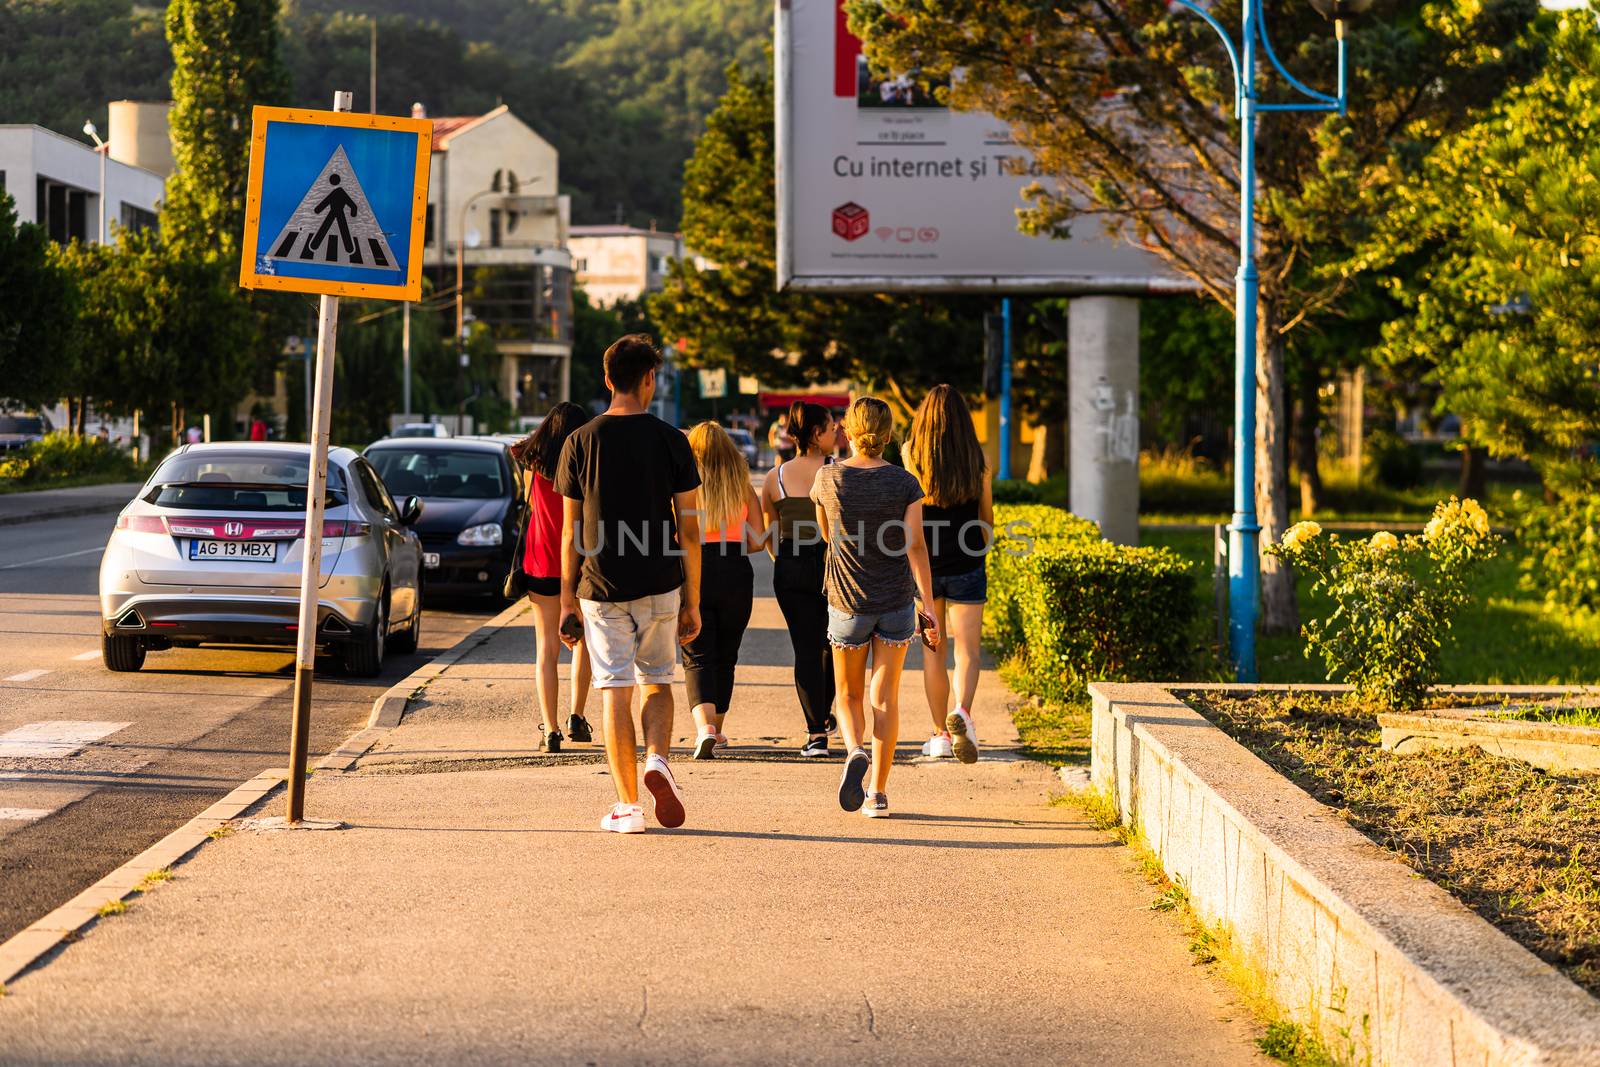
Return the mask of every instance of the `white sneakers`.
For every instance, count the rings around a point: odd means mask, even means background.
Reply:
[[[651,754],[645,760],[644,785],[653,797],[656,819],[663,827],[674,828],[682,826],[686,818],[682,795],[664,758]],[[601,830],[618,833],[642,833],[646,829],[643,804],[618,802],[600,822]]]
[[[970,764],[977,762],[979,752],[976,732],[969,711],[959,706],[949,714],[946,721],[954,756],[963,763]]]
[[[697,735],[692,758],[696,760],[707,760],[713,758],[715,749],[717,745],[717,734],[713,732],[700,731]]]
[[[950,734],[936,733],[931,736],[921,749],[922,755],[932,758],[951,758],[953,754],[952,741]]]
[[[681,794],[665,759],[658,755],[652,754],[647,756],[645,763],[644,784],[654,798],[656,819],[664,828],[676,828],[683,825],[686,815]]]
[[[600,822],[600,828],[605,831],[628,834],[645,832],[644,807],[639,804],[629,804],[618,802]]]

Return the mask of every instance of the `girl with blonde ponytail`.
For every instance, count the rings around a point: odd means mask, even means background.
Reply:
[[[824,580],[828,603],[828,633],[840,695],[840,726],[849,754],[838,794],[841,808],[874,817],[888,816],[887,784],[899,731],[898,687],[907,649],[920,629],[931,650],[938,648],[939,634],[935,623],[917,615],[915,597],[932,604],[930,563],[923,535],[923,489],[914,476],[881,458],[893,438],[893,415],[885,401],[869,396],[855,399],[844,418],[844,430],[851,444],[852,458],[819,470],[812,493],[817,505],[817,520],[829,545]],[[873,713],[871,758],[864,749],[865,710],[869,692]],[[872,670],[870,690],[866,683],[869,654]],[[864,786],[870,763],[871,791]]]
[[[701,477],[701,628],[685,647],[685,684],[697,732],[694,759],[712,759],[716,749],[728,746],[723,727],[733,692],[735,672],[742,639],[751,617],[753,602],[753,570],[747,553],[763,549],[763,537],[758,531],[760,506],[752,487],[748,465],[729,435],[718,423],[707,421],[693,427],[687,438]]]

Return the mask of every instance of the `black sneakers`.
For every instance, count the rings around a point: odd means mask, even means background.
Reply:
[[[541,739],[539,745],[539,751],[550,753],[560,753],[563,736],[559,730],[546,733],[541,724]]]
[[[826,758],[830,756],[827,735],[810,737],[800,749],[800,754],[805,757]]]
[[[870,766],[870,758],[865,749],[858,747],[850,753],[845,766],[838,794],[841,808],[846,811],[853,812],[860,810],[865,800],[863,781]]]
[[[592,732],[586,718],[579,714],[574,713],[569,716],[568,727],[568,733],[574,742],[586,743],[592,741]]]

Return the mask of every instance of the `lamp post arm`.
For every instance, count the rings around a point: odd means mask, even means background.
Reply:
[[[1264,17],[1263,0],[1247,0],[1255,8],[1255,22],[1258,36],[1267,57],[1279,74],[1295,89],[1309,99],[1323,105],[1331,105],[1331,107],[1306,107],[1299,105],[1272,105],[1269,110],[1320,110],[1343,109],[1343,91],[1338,98],[1310,88],[1290,74],[1277,57],[1270,41]],[[1342,91],[1345,53],[1342,33],[1339,38],[1340,78]]]
[[[1197,15],[1215,30],[1222,42],[1230,62],[1233,74],[1234,96],[1234,111],[1236,118],[1239,114],[1242,81],[1239,57],[1235,44],[1226,30],[1216,18],[1192,0],[1172,0],[1177,4]]]

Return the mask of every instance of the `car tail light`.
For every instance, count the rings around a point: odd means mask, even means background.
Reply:
[[[324,523],[323,534],[324,538],[347,538],[364,536],[370,533],[370,524],[363,522],[335,521],[327,521]]]
[[[128,530],[132,532],[158,533],[163,534],[169,533],[165,517],[157,515],[134,515],[122,514],[118,519],[115,527],[119,530]]]

